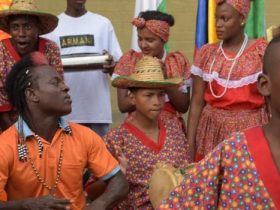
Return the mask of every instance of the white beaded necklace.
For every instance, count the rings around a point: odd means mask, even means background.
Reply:
[[[212,73],[212,69],[216,60],[216,56],[219,50],[221,50],[222,53],[226,60],[230,61],[234,61],[233,62],[230,68],[226,82],[226,85],[223,91],[220,95],[216,95],[213,90],[212,83],[212,79],[210,82],[209,80],[209,85],[212,96],[218,99],[218,98],[222,98],[225,94],[228,88],[228,86],[231,74],[232,74],[233,67],[234,67],[237,61],[244,51],[247,45],[249,39],[247,34],[244,35],[244,40],[237,54],[234,58],[229,58],[225,53],[222,46],[223,46],[223,39],[220,43],[219,48],[218,48],[212,63],[211,64],[209,71],[210,76]]]

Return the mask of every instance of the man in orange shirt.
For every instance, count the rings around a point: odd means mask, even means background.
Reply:
[[[0,136],[0,194],[5,190],[9,201],[0,203],[0,209],[67,209],[78,210],[85,209],[85,199],[82,187],[82,178],[84,169],[89,168],[94,175],[108,184],[104,193],[86,207],[87,210],[94,209],[99,210],[111,208],[128,194],[128,186],[117,162],[107,150],[101,138],[90,129],[74,123],[67,123],[60,117],[71,112],[71,99],[68,93],[69,89],[65,84],[57,71],[49,65],[44,55],[37,51],[25,57],[14,66],[7,78],[6,89],[10,101],[20,114],[18,121]]]

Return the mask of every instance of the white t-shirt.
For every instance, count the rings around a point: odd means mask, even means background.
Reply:
[[[77,53],[102,53],[103,50],[106,50],[113,56],[115,61],[119,60],[122,54],[120,47],[110,20],[100,15],[90,12],[88,12],[80,17],[72,17],[63,13],[58,16],[59,20],[57,28],[52,32],[43,36],[56,42],[60,48],[61,54],[62,55]],[[86,71],[65,72],[64,76],[66,84],[70,87],[70,94],[72,98],[72,113],[66,116],[65,119],[79,123],[112,123],[112,115],[110,97],[110,91],[108,81],[108,75],[100,71],[94,71],[84,70]]]

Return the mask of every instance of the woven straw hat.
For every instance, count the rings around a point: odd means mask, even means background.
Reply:
[[[162,88],[179,85],[182,81],[182,78],[175,78],[165,79],[162,71],[162,67],[160,61],[156,58],[148,56],[144,56],[143,58],[136,63],[135,69],[135,73],[129,76],[119,76],[115,78],[112,82],[112,86],[119,88],[131,88],[135,87],[144,88]]]
[[[8,19],[9,16],[24,15],[36,16],[39,20],[39,35],[45,34],[50,32],[54,30],[56,27],[58,23],[58,18],[54,15],[47,13],[39,11],[36,5],[36,0],[13,0],[11,5],[9,9],[7,9],[0,11],[0,29],[6,32],[9,32]]]

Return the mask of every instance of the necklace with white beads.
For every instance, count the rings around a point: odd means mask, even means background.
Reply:
[[[216,95],[213,90],[212,83],[212,79],[210,82],[209,80],[209,85],[212,96],[216,98],[222,98],[225,94],[228,88],[229,81],[232,73],[232,71],[236,63],[239,58],[243,53],[248,43],[248,36],[246,33],[244,36],[244,40],[238,52],[234,58],[231,58],[226,55],[224,51],[222,45],[223,47],[223,41],[220,42],[219,48],[218,48],[215,56],[213,60],[213,61],[210,66],[209,72],[210,76],[212,73],[212,69],[216,60],[216,55],[218,54],[219,50],[221,51],[226,60],[230,61],[234,61],[233,62],[230,68],[226,82],[226,83],[225,87],[223,91],[220,95]]]

